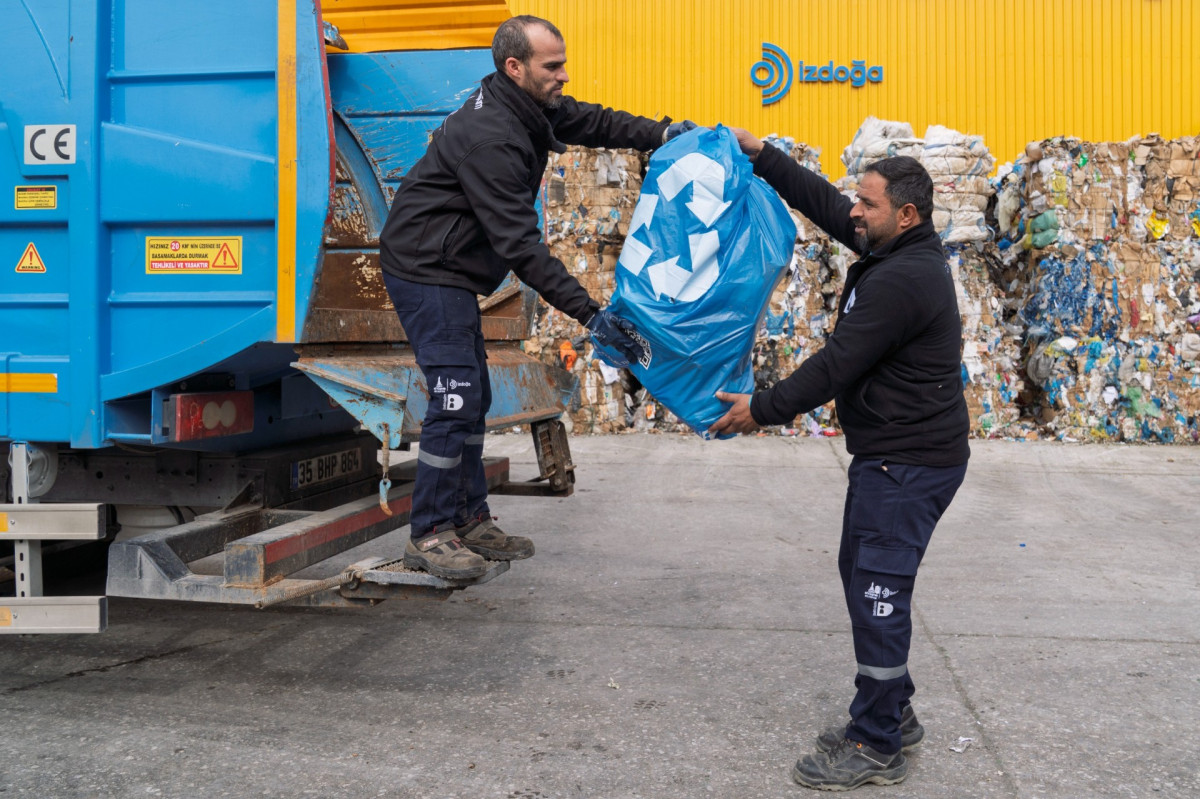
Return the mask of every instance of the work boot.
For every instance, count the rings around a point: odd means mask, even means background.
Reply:
[[[499,560],[508,561],[528,558],[534,555],[534,545],[530,539],[523,537],[506,535],[494,522],[489,514],[471,521],[465,526],[456,530],[457,535],[469,550],[490,560]]]
[[[447,579],[469,579],[479,577],[486,573],[489,567],[485,559],[467,549],[452,528],[430,534],[416,540],[410,539],[406,545],[403,561],[406,567],[423,570],[433,575]]]
[[[902,751],[889,755],[880,753],[861,743],[848,739],[844,739],[827,752],[819,752],[800,758],[792,769],[792,776],[795,782],[803,786],[822,790],[839,791],[850,790],[867,783],[887,785],[901,782],[907,775],[907,761]]]
[[[917,719],[910,703],[903,708],[900,726],[902,751],[906,751],[916,746],[924,739],[924,729]],[[816,746],[817,752],[827,752],[845,738],[847,727],[830,727],[822,732],[817,738]]]

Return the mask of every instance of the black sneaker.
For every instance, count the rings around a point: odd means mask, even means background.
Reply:
[[[499,560],[508,561],[528,558],[534,555],[534,546],[530,539],[523,537],[506,535],[494,522],[491,515],[471,521],[465,526],[456,530],[458,537],[468,549],[490,560]]]
[[[450,529],[433,533],[416,540],[411,539],[407,542],[403,559],[404,565],[409,568],[423,570],[438,577],[446,579],[470,579],[483,576],[489,568],[488,562],[481,556],[470,551],[457,536],[454,530]]]
[[[903,708],[900,727],[902,751],[906,751],[918,745],[924,739],[924,729],[917,719],[910,703]],[[816,748],[818,752],[827,752],[845,738],[846,727],[832,727],[825,730],[817,737]]]
[[[888,756],[878,752],[865,745],[849,739],[844,739],[827,752],[820,752],[806,756],[797,761],[791,772],[794,781],[803,786],[822,790],[839,791],[851,790],[867,783],[887,785],[901,782],[907,775],[907,761],[902,751]]]

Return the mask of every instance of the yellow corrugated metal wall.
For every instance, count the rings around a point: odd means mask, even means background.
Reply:
[[[321,0],[322,18],[337,27],[351,52],[366,52],[386,50],[441,49],[489,47],[496,27],[510,16],[504,0]]]
[[[530,13],[549,19],[565,33],[572,96],[644,114],[739,125],[762,135],[775,132],[821,147],[824,171],[836,177],[845,173],[838,157],[866,116],[911,122],[917,137],[932,123],[983,136],[999,163],[1014,159],[1031,140],[1066,134],[1092,141],[1119,140],[1155,131],[1169,138],[1200,133],[1200,4],[1192,0],[746,0],[508,0],[512,14]],[[751,67],[762,59],[764,42],[778,46],[794,63],[851,67],[855,60],[883,67],[883,81],[856,88],[849,82],[795,82],[781,100],[764,106],[762,90],[751,81]]]

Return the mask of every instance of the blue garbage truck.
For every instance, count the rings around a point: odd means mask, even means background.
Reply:
[[[369,605],[396,595],[440,597],[503,572],[503,562],[473,582],[447,581],[402,567],[398,552],[367,557],[323,575],[319,565],[407,523],[414,465],[396,453],[417,442],[429,394],[379,277],[378,236],[400,178],[424,150],[430,132],[493,69],[488,49],[352,52],[312,0],[207,0],[203,3],[163,3],[158,0],[12,0],[0,13],[7,40],[0,57],[0,185],[11,202],[0,202],[0,448],[0,584],[0,633],[101,631],[107,626],[109,596],[246,604]],[[575,471],[561,417],[578,390],[571,374],[524,354],[534,321],[537,296],[511,276],[498,292],[481,300],[494,398],[488,429],[525,428],[533,435],[539,472],[522,481],[511,480],[507,459],[486,459],[494,492],[563,496],[572,492]],[[107,564],[104,595],[80,597],[53,590],[55,564],[69,558]]]

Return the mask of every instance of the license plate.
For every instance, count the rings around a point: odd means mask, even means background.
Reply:
[[[294,462],[291,468],[291,488],[295,490],[333,480],[344,476],[358,473],[362,470],[361,453],[359,449],[351,449]]]

